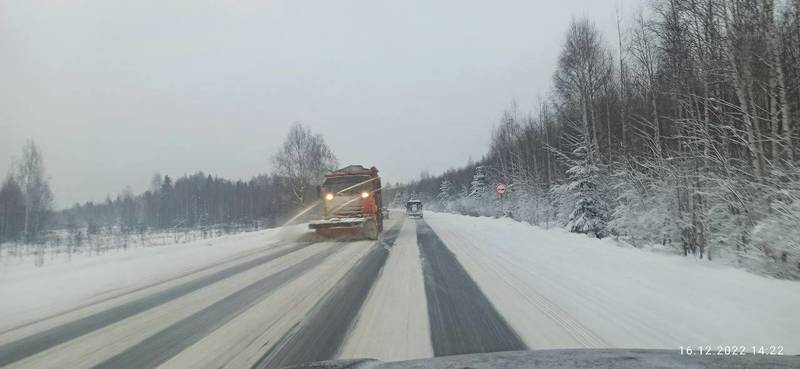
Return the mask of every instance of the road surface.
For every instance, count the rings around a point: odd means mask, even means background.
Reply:
[[[104,368],[205,367],[275,368],[304,362],[365,355],[391,360],[473,352],[525,349],[525,345],[498,313],[457,261],[423,220],[408,220],[396,214],[378,241],[351,240],[338,242],[302,239],[251,253],[246,258],[207,267],[166,286],[150,286],[151,293],[129,300],[119,296],[121,303],[74,320],[47,326],[44,321],[27,324],[42,327],[35,333],[23,335],[14,330],[3,333],[0,343],[0,367]],[[384,333],[401,332],[406,337],[384,337],[380,347],[368,347],[377,324],[383,324]],[[358,325],[362,312],[366,320],[369,308],[373,310],[374,324]],[[396,320],[415,327],[404,331],[393,325]],[[388,304],[394,309],[389,318],[380,307]],[[397,283],[411,291],[395,291]],[[426,304],[426,295],[434,304]],[[388,348],[401,350],[393,354]],[[58,315],[48,320],[59,321]]]
[[[593,245],[590,251],[570,246],[547,245],[531,242],[529,225],[508,225],[505,221],[429,214],[424,220],[407,219],[395,211],[379,241],[318,239],[307,235],[265,245],[184,273],[85,304],[61,307],[63,311],[0,330],[0,368],[275,368],[312,361],[366,357],[389,361],[459,354],[549,348],[639,347],[677,349],[679,345],[748,344],[784,345],[787,353],[798,350],[797,315],[791,312],[799,294],[795,282],[775,281],[727,269],[699,269],[708,276],[721,275],[719,284],[744,279],[741,289],[757,291],[767,286],[782,294],[743,297],[727,307],[714,306],[718,314],[703,317],[687,305],[705,300],[681,299],[675,306],[670,283],[654,277],[648,286],[641,278],[651,272],[660,277],[659,268],[682,268],[682,261],[639,251],[620,251],[609,245]],[[579,278],[580,273],[604,259],[598,255],[575,265],[574,250],[615,254],[604,264],[626,264],[626,257],[646,265],[642,274],[635,268],[623,276]],[[779,316],[754,327],[744,324],[721,325],[717,318],[739,318],[751,311]],[[648,297],[659,305],[650,308],[641,300]],[[717,299],[734,299],[734,294],[721,294]],[[597,265],[599,274],[612,273]],[[559,233],[561,238],[582,241]],[[635,285],[635,293],[625,292]],[[642,305],[641,311],[629,305]]]

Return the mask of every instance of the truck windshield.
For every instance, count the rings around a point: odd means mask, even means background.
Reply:
[[[338,192],[351,193],[359,193],[363,191],[371,191],[372,187],[369,176],[365,175],[357,175],[353,176],[347,176],[327,177],[322,186],[325,192],[340,193]]]

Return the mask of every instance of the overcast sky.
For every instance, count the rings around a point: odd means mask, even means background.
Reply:
[[[547,95],[562,37],[571,17],[589,15],[603,32],[610,47],[616,44],[615,5],[629,18],[639,0],[399,1],[303,1],[258,1],[0,0],[0,174],[5,174],[27,138],[33,138],[42,149],[58,207],[68,206],[77,201],[100,200],[130,184],[136,193],[145,190],[154,172],[178,176],[199,170],[235,180],[270,171],[270,158],[295,120],[323,134],[343,164],[357,163],[377,166],[387,181],[407,181],[425,170],[435,173],[480,157],[487,151],[489,133],[505,107],[515,98],[523,111],[531,109],[537,97]]]

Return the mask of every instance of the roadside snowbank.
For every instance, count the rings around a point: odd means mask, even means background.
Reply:
[[[143,248],[134,248],[124,251],[95,256],[75,255],[70,259],[57,259],[40,267],[27,263],[7,263],[0,268],[0,317],[0,332],[25,323],[67,310],[92,301],[97,301],[121,292],[165,280],[236,257],[278,243],[295,239],[306,232],[307,226],[302,224],[292,226],[226,236],[181,244]]]
[[[626,247],[616,247],[612,240],[599,240],[557,229],[546,230],[511,220],[426,212],[426,220],[452,251],[496,307],[532,349],[571,347],[612,347],[677,349],[681,346],[747,346],[783,345],[785,354],[800,354],[800,283],[768,278],[731,267],[692,258],[665,255]]]

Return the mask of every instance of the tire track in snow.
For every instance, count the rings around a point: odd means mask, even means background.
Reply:
[[[306,319],[291,330],[253,365],[252,369],[277,368],[315,361],[330,360],[335,358],[369,293],[388,257],[389,251],[398,236],[404,220],[396,223],[391,229],[384,232],[372,248],[337,284],[313,309]]]
[[[97,300],[86,302],[82,304],[29,321],[1,330],[0,335],[15,331],[48,321],[49,320],[60,317],[94,306],[100,305],[107,302],[134,294],[155,287],[167,284],[171,282],[202,273],[209,270],[220,267],[226,264],[231,264],[260,253],[273,249],[277,245],[271,245],[266,247],[250,250],[237,254],[218,262],[181,273],[162,280],[135,287],[103,297]]]
[[[339,352],[337,359],[371,358],[387,362],[433,357],[430,335],[430,330],[422,269],[416,233],[416,222],[406,221],[403,225],[385,264],[360,311],[354,324]]]
[[[187,282],[153,294],[103,311],[96,314],[54,327],[13,342],[0,346],[0,367],[26,358],[86,334],[181,297],[200,289],[208,285],[227,278],[258,266],[306,247],[310,243],[301,243],[257,258]]]
[[[158,366],[234,318],[282,286],[300,276],[321,263],[328,257],[342,249],[332,246],[288,268],[261,279],[247,286],[227,297],[190,316],[167,327],[145,340],[95,366],[94,369],[133,368],[153,368]]]
[[[325,248],[334,247],[341,250],[330,256],[318,266],[311,269],[296,279],[277,289],[230,321],[160,365],[159,369],[205,368],[222,369],[233,369],[250,368],[271,347],[307,317],[317,303],[332,290],[339,280],[371,250],[374,242],[364,241],[343,244],[327,242],[314,246],[318,252]],[[299,252],[305,253],[304,257],[294,259],[295,263],[311,256],[306,249]]]
[[[498,312],[452,253],[424,220],[417,220],[417,241],[423,258],[422,262],[430,325],[432,343],[435,356],[518,350],[528,349],[522,340]]]

